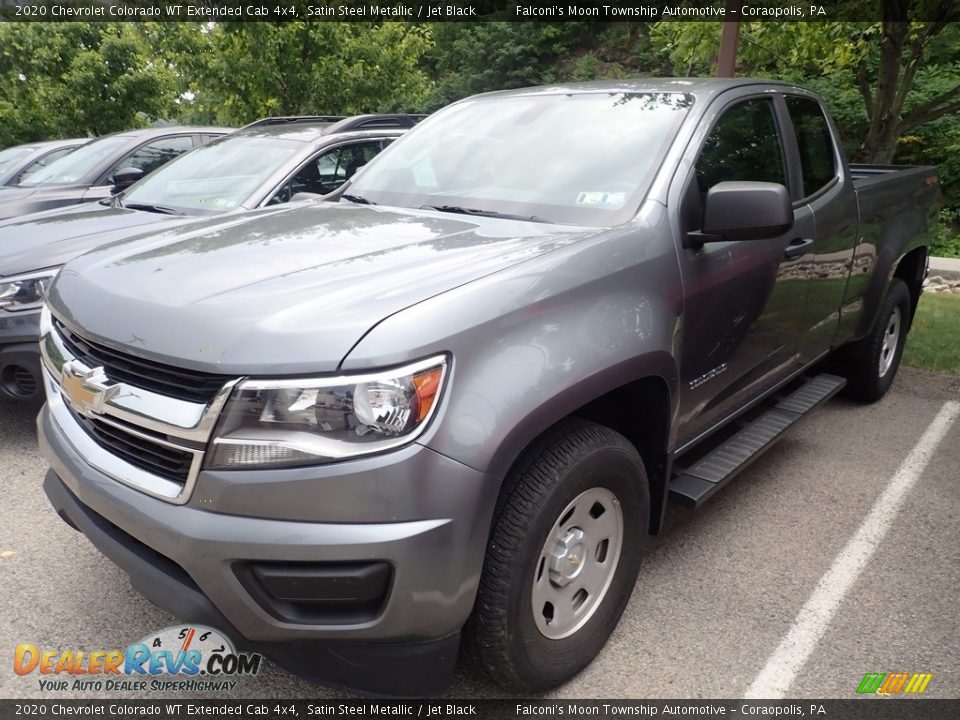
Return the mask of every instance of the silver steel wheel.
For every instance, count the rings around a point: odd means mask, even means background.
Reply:
[[[899,306],[895,306],[888,321],[884,334],[879,360],[879,377],[884,377],[890,369],[893,363],[895,357],[900,335],[901,327],[901,312]]]
[[[623,542],[623,517],[619,502],[613,493],[601,486],[583,492],[567,505],[551,529],[537,561],[532,590],[532,609],[537,628],[547,639],[558,640],[571,636],[588,622],[602,602],[615,574]]]

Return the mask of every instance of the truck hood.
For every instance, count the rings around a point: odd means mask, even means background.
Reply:
[[[0,222],[0,277],[61,265],[86,251],[114,241],[195,221],[195,217],[175,216],[102,205],[98,201],[50,210]]]
[[[135,241],[102,247],[66,265],[51,289],[50,302],[55,314],[82,334],[128,352],[186,368],[235,375],[333,372],[356,342],[379,321],[425,299],[589,236],[594,230],[500,219],[461,216],[428,211],[320,203],[208,221]]]

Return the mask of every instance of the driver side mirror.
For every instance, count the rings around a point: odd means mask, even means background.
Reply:
[[[689,232],[684,242],[684,247],[696,247],[708,242],[755,240],[776,237],[788,231],[793,226],[794,216],[790,197],[785,185],[774,183],[739,181],[725,181],[715,185],[707,191],[702,231]]]
[[[126,189],[136,182],[144,176],[144,172],[141,168],[131,167],[120,168],[112,177],[110,182],[112,182],[111,193],[116,194]]]
[[[303,191],[295,193],[290,199],[289,202],[299,202],[310,201],[323,198],[323,195],[310,192]]]

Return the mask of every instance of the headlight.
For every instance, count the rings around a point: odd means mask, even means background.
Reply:
[[[59,267],[6,278],[0,278],[0,309],[15,311],[35,309],[41,306],[51,283],[59,271]]]
[[[425,428],[439,403],[446,375],[447,359],[440,356],[388,371],[352,376],[296,380],[247,380],[235,389],[219,423],[207,465],[213,469],[296,466],[327,463],[382,451],[412,442]]]

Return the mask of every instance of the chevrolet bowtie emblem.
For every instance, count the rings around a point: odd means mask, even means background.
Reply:
[[[109,381],[105,374],[103,366],[92,369],[78,368],[71,363],[66,363],[61,369],[61,388],[63,394],[72,408],[80,414],[89,417],[102,413],[104,404],[119,392],[120,385],[108,385]]]

